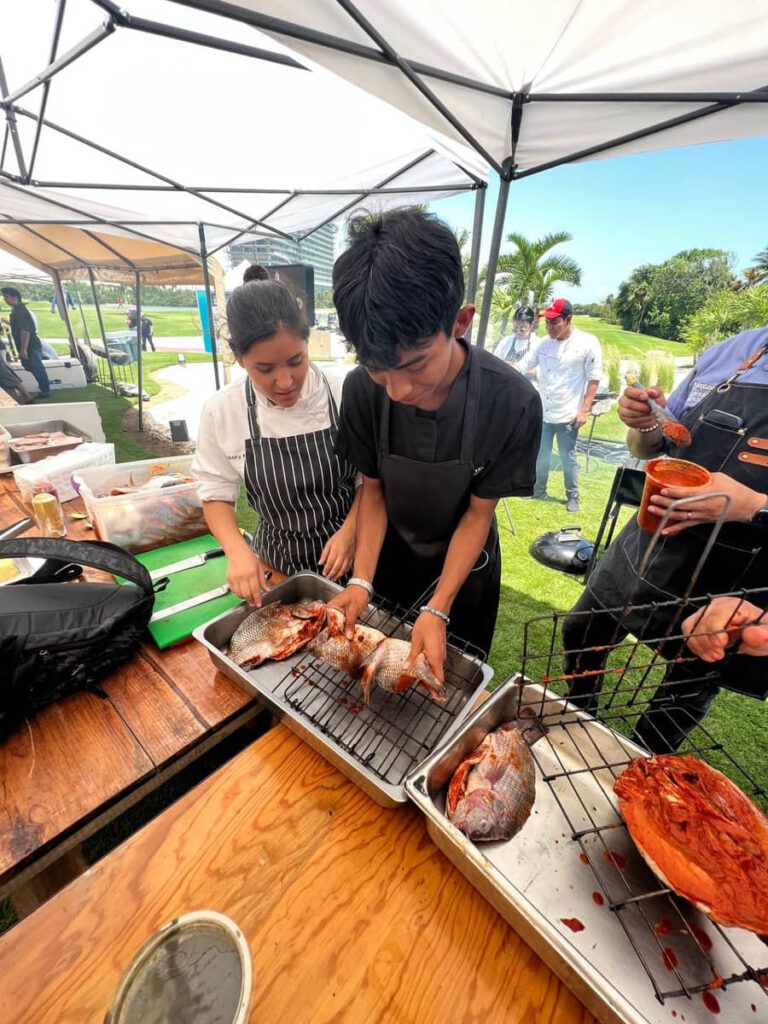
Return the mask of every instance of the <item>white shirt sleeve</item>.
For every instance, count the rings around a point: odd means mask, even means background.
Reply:
[[[593,337],[589,340],[589,344],[585,356],[585,376],[587,381],[598,380],[602,377],[602,349],[599,340]]]
[[[192,471],[200,482],[200,494],[203,501],[222,501],[234,503],[238,500],[241,478],[237,468],[228,459],[217,433],[215,410],[210,402],[204,405],[199,426],[196,452],[192,466]]]

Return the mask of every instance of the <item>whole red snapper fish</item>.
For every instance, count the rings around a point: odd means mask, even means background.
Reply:
[[[449,784],[445,811],[450,821],[473,841],[509,840],[522,828],[529,816],[535,800],[535,766],[529,747],[546,732],[540,718],[530,715],[503,724],[488,734],[474,752],[459,765]]]
[[[243,620],[232,636],[227,655],[240,667],[248,669],[256,667],[266,660],[284,660],[309,642],[324,627],[326,606],[320,601],[302,601],[295,604],[270,603],[256,610]]]

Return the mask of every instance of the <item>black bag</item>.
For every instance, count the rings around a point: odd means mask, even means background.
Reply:
[[[0,557],[42,557],[48,560],[38,575],[0,589],[0,737],[10,732],[30,713],[70,693],[95,688],[98,681],[132,656],[152,613],[154,601],[153,584],[147,570],[133,556],[112,544],[42,538],[16,539],[0,542]],[[66,583],[47,580],[73,578],[72,563],[78,563],[122,577],[136,586],[125,586],[112,582]]]

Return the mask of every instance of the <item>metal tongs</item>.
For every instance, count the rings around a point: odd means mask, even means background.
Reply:
[[[660,405],[646,393],[645,399],[652,413],[656,419],[663,435],[678,447],[688,447],[692,441],[691,435],[687,428],[677,420],[677,418],[664,407]],[[632,387],[642,386],[638,377],[628,372],[625,376],[626,383]]]

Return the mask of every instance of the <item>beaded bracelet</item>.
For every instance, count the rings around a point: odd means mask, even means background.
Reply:
[[[373,598],[374,594],[374,589],[371,583],[363,579],[355,577],[351,577],[347,582],[347,586],[357,586],[365,590],[370,598]]]
[[[635,427],[634,429],[641,433],[649,433],[660,429],[660,425],[657,423],[652,426],[643,428]]]
[[[427,605],[424,605],[419,608],[420,613],[427,612],[441,619],[446,625],[446,626],[450,624],[450,619],[448,615],[437,609]]]

